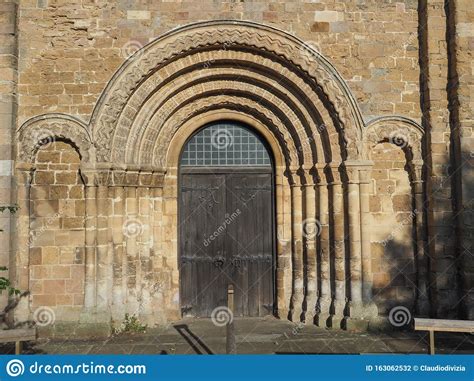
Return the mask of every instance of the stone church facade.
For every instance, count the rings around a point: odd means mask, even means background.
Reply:
[[[473,196],[473,83],[474,8],[469,0],[343,1],[204,1],[200,2],[24,0],[0,2],[0,67],[1,205],[18,204],[16,215],[1,214],[0,258],[16,288],[30,291],[11,316],[17,322],[35,319],[42,309],[54,314],[53,330],[84,335],[108,331],[128,313],[151,325],[179,320],[187,311],[182,302],[183,291],[203,286],[183,279],[183,224],[201,225],[201,220],[182,221],[182,149],[203,127],[224,121],[241,125],[264,142],[272,161],[272,236],[271,263],[272,301],[268,313],[284,319],[337,328],[362,329],[387,325],[394,310],[403,307],[411,316],[474,319]],[[251,273],[253,261],[243,265]]]

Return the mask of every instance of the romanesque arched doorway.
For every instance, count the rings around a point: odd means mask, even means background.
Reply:
[[[275,250],[273,186],[274,182],[272,159],[264,141],[245,125],[229,121],[220,121],[206,125],[191,137],[185,145],[180,159],[179,202],[179,258],[181,311],[184,316],[210,316],[215,308],[226,305],[227,287],[233,284],[235,295],[235,316],[264,316],[274,312],[274,256]]]
[[[232,120],[244,123],[262,136],[271,148],[276,233],[272,239],[277,265],[267,299],[250,308],[247,301],[235,313],[243,315],[259,315],[274,311],[278,317],[331,327],[364,328],[371,322],[378,323],[378,308],[373,295],[391,281],[381,251],[391,238],[373,236],[371,216],[380,211],[382,220],[393,211],[400,214],[401,222],[415,220],[416,245],[406,248],[407,256],[415,250],[417,270],[417,311],[424,316],[429,309],[425,203],[422,148],[423,130],[415,121],[399,116],[380,117],[366,123],[347,85],[328,60],[296,37],[268,26],[246,22],[211,21],[184,26],[159,37],[128,59],[111,79],[98,101],[88,123],[67,114],[39,115],[25,122],[18,130],[16,174],[19,210],[15,245],[18,249],[11,265],[23,289],[32,288],[54,308],[58,321],[87,317],[86,323],[101,324],[108,330],[111,322],[120,323],[126,314],[134,314],[150,325],[179,319],[184,314],[209,315],[212,306],[226,304],[221,295],[197,313],[187,309],[188,303],[180,291],[196,288],[191,273],[190,284],[183,288],[181,254],[180,185],[182,149],[201,127]],[[73,255],[50,262],[50,243],[37,241],[38,247],[29,248],[29,235],[45,209],[56,213],[57,193],[37,191],[36,185],[57,186],[58,194],[66,194],[68,211],[55,226],[59,245],[62,239],[72,246]],[[396,191],[388,204],[378,196],[399,178],[386,179],[383,170],[401,167],[402,159],[394,163],[372,157],[377,145],[388,143],[400,146],[409,173],[403,176],[405,187]],[[73,181],[68,182],[53,171],[63,170],[62,153],[53,153],[57,167],[36,159],[41,146],[53,140],[70,143],[81,160]],[[83,284],[75,282],[78,297],[73,300],[62,293],[48,277],[66,264],[83,266]],[[24,320],[34,312],[34,299],[25,302],[15,311],[16,319]],[[71,273],[67,268],[61,283],[73,283]],[[409,181],[414,199],[397,197],[408,190]],[[239,265],[241,258],[228,258],[225,251],[225,260]],[[84,193],[71,190],[83,183]],[[213,289],[224,291],[227,280]],[[195,226],[202,228],[202,219],[197,218]],[[222,266],[217,257],[211,266]],[[257,174],[244,173],[254,181]],[[37,266],[50,266],[43,272]]]

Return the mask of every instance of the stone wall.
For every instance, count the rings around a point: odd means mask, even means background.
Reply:
[[[389,143],[383,143],[376,146],[372,151],[372,159],[375,163],[372,172],[372,191],[370,195],[372,268],[374,279],[373,296],[381,314],[387,314],[391,308],[401,305],[413,308],[415,299],[416,280],[414,234],[414,218],[412,192],[406,165],[405,154],[401,148]]]
[[[31,207],[30,224],[31,234],[29,242],[30,250],[30,278],[31,304],[33,310],[45,306],[51,308],[63,320],[76,319],[84,304],[84,241],[85,237],[84,224],[85,207],[84,186],[79,173],[80,158],[74,147],[65,142],[55,141],[42,146],[37,155],[36,166],[31,187]]]
[[[16,26],[17,12],[17,4],[13,1],[0,1],[0,206],[11,205],[15,200],[15,196],[12,190],[13,150],[13,139],[17,115],[17,64],[18,60],[17,43],[17,30]],[[10,260],[12,252],[10,237],[15,230],[14,224],[11,224],[11,217],[8,211],[3,212],[5,213],[0,213],[0,266],[5,266],[10,267]],[[2,305],[6,299],[5,292],[0,298]],[[14,277],[15,272],[9,269],[11,276]],[[8,275],[3,272],[2,276]]]
[[[178,151],[193,126],[232,104],[226,115],[250,120],[251,125],[276,138],[271,148],[282,155],[277,180],[278,229],[283,231],[278,248],[278,299],[282,315],[303,316],[336,326],[348,318],[366,319],[373,298],[383,316],[395,305],[414,306],[417,314],[438,317],[474,317],[474,278],[472,201],[472,52],[473,41],[472,4],[467,0],[343,1],[162,1],[23,0],[17,9],[16,2],[0,2],[0,41],[4,42],[0,52],[0,132],[2,139],[0,162],[0,204],[19,201],[21,209],[16,223],[25,230],[16,234],[8,216],[0,216],[6,235],[0,237],[0,261],[12,263],[10,275],[21,289],[32,287],[31,307],[53,307],[61,321],[96,309],[109,325],[109,312],[118,323],[125,313],[138,313],[151,323],[179,317],[179,272],[177,266],[177,164],[169,164],[167,154]],[[180,43],[172,40],[165,48],[148,43],[169,30],[197,21],[217,19],[248,20],[273,26],[300,38],[305,45],[259,26],[255,42],[251,25],[237,24],[245,31],[239,34],[230,23],[214,34],[215,24],[202,26],[197,36],[189,34]],[[304,245],[300,227],[303,218],[321,219],[321,237]],[[44,126],[53,139],[36,154],[36,146],[46,142],[36,129]],[[38,234],[29,250],[24,250],[28,229]],[[19,176],[11,177],[12,158],[16,156]],[[238,36],[232,49],[219,39]],[[137,221],[140,234],[129,234],[127,229]],[[398,147],[391,133],[400,134],[403,147]],[[341,83],[355,95],[348,102]],[[13,154],[11,142],[24,148]],[[321,52],[328,61],[324,61],[309,48]],[[15,127],[20,128],[16,139],[11,135]],[[113,75],[124,62],[130,65]],[[32,313],[22,307],[22,317]]]
[[[310,1],[195,1],[116,1],[26,0],[21,3],[20,31],[20,96],[19,125],[29,117],[48,112],[62,112],[88,120],[99,95],[117,69],[129,55],[160,35],[178,26],[201,20],[227,19],[246,20],[264,23],[288,31],[325,55],[342,75],[354,93],[366,118],[386,114],[402,114],[416,119],[420,118],[417,22],[417,2],[413,0],[399,1]],[[301,55],[311,54],[302,48]]]

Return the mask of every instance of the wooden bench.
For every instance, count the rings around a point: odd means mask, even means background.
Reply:
[[[15,342],[15,354],[17,355],[21,354],[22,348],[22,343],[25,341],[35,341],[37,338],[37,332],[36,328],[25,328],[23,329],[16,329],[0,330],[0,343]]]
[[[430,354],[434,355],[435,353],[434,331],[445,332],[474,333],[474,321],[466,320],[454,320],[436,319],[414,318],[414,329],[418,331],[429,331],[430,339],[429,344],[430,350]]]

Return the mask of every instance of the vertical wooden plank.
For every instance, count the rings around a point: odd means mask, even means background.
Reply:
[[[22,346],[23,346],[21,341],[16,341],[15,344],[15,353],[16,355],[20,355],[22,351]]]
[[[246,316],[263,316],[272,312],[273,298],[273,264],[271,256],[273,255],[273,229],[271,173],[257,173],[246,168],[233,168],[228,172],[205,173],[194,170],[185,171],[181,176],[180,219],[180,255],[190,259],[189,271],[185,268],[181,269],[182,304],[186,305],[191,298],[193,316],[210,316],[214,307],[226,305],[226,291],[229,284],[234,284],[234,314]],[[190,289],[194,295],[190,298],[186,289]],[[216,260],[221,260],[220,265],[216,267]]]
[[[430,345],[430,355],[434,355],[435,353],[435,346],[434,335],[434,331],[432,330],[429,331]]]
[[[224,242],[225,235],[220,228],[223,224],[225,219],[225,179],[223,175],[200,173],[186,173],[181,176],[181,185],[180,226],[181,254],[186,260],[186,264],[181,271],[182,302],[183,306],[192,306],[192,316],[209,316],[216,307],[226,304],[226,289],[222,287],[227,284],[223,276],[223,272],[227,261],[219,262],[225,254]]]

